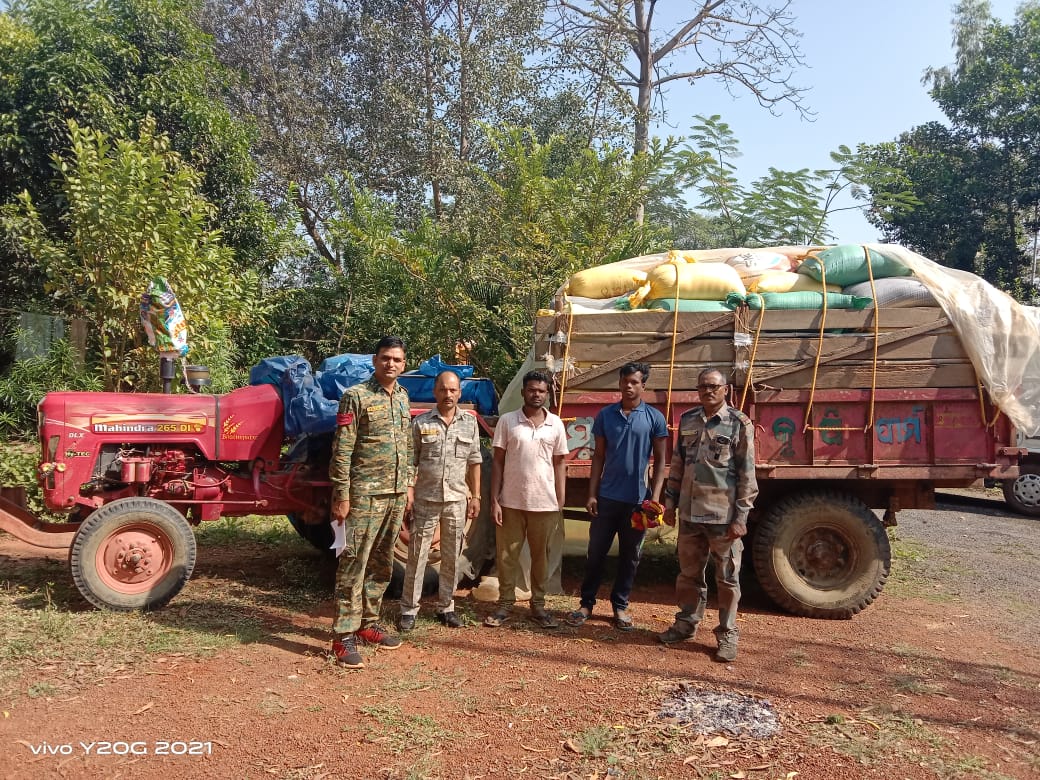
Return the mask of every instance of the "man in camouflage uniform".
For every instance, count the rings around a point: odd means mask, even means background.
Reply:
[[[392,575],[394,545],[400,532],[403,516],[412,503],[412,441],[410,433],[410,409],[407,391],[395,381],[405,366],[404,344],[398,337],[386,336],[378,342],[373,360],[375,374],[366,382],[347,389],[340,402],[329,474],[333,489],[332,520],[344,526],[345,544],[339,559],[336,583],[337,610],[334,625],[333,653],[341,666],[363,668],[363,661],[357,649],[357,640],[386,649],[399,648],[401,639],[388,633],[378,622],[382,598]]]
[[[416,471],[415,498],[411,515],[409,551],[401,602],[400,630],[408,631],[414,628],[422,589],[422,573],[426,566],[435,530],[440,529],[439,597],[437,607],[437,618],[446,626],[458,628],[463,625],[454,612],[453,594],[458,581],[457,562],[461,549],[467,519],[475,518],[480,510],[480,471],[482,459],[477,421],[473,415],[457,410],[461,391],[460,378],[453,371],[445,370],[436,377],[434,388],[436,407],[416,417],[412,424],[413,463]]]
[[[706,567],[709,554],[713,560],[718,591],[719,624],[715,631],[717,642],[716,661],[729,662],[736,658],[739,631],[735,622],[740,595],[739,576],[743,546],[741,539],[747,533],[747,516],[758,493],[754,459],[754,429],[749,417],[725,403],[729,385],[722,372],[707,369],[699,375],[697,388],[702,405],[689,410],[680,417],[678,442],[673,454],[665,492],[666,522],[674,523],[677,515],[679,521],[678,548],[680,571],[676,584],[679,611],[672,626],[657,636],[662,643],[669,644],[692,638],[703,617],[707,598]]]

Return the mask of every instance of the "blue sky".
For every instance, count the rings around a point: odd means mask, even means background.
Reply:
[[[731,97],[721,86],[702,80],[693,85],[674,84],[667,95],[667,124],[656,127],[657,135],[687,135],[694,115],[720,114],[738,138],[742,155],[736,162],[739,177],[748,183],[765,174],[770,166],[785,170],[830,168],[829,153],[843,143],[853,149],[859,142],[874,143],[893,139],[901,132],[931,120],[945,121],[942,114],[929,97],[920,79],[925,69],[953,63],[951,19],[954,0],[793,0],[791,7],[800,33],[805,65],[794,74],[793,83],[809,88],[804,103],[816,113],[815,121],[805,121],[788,107],[776,118],[749,96]],[[835,214],[829,222],[839,242],[857,243],[876,240],[877,234],[857,210]],[[1013,21],[1017,0],[991,0],[993,14],[1004,22]]]

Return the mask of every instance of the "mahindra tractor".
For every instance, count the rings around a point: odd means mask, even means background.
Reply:
[[[69,515],[66,523],[42,523],[16,501],[0,497],[0,528],[33,545],[68,549],[72,577],[81,594],[95,606],[114,610],[157,609],[171,600],[190,578],[197,558],[193,526],[223,517],[254,515],[287,515],[301,535],[328,552],[332,536],[329,521],[331,486],[328,477],[328,455],[332,436],[306,438],[283,455],[283,403],[276,387],[266,384],[244,387],[222,395],[77,392],[51,392],[39,403],[38,416],[42,455],[38,476],[48,510]],[[399,542],[398,559],[406,555],[406,546]]]

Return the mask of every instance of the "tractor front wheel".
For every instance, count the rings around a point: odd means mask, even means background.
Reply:
[[[184,517],[169,504],[150,498],[130,497],[117,500],[96,510],[82,522],[70,548],[69,561],[73,579],[81,594],[96,607],[117,611],[150,610],[161,608],[177,595],[191,576],[196,561],[196,543],[192,529]]]

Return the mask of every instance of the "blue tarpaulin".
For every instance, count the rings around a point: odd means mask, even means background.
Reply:
[[[312,373],[310,363],[301,356],[281,356],[266,358],[250,370],[250,385],[271,384],[279,387],[283,398],[286,438],[295,438],[302,435],[328,433],[335,430],[339,399],[347,388],[367,380],[374,372],[371,355],[343,354],[324,360],[318,372]],[[421,364],[419,371],[400,375],[398,381],[407,391],[411,400],[422,403],[434,403],[433,387],[436,376],[443,370],[453,370],[461,376],[461,403],[473,404],[482,415],[497,415],[497,397],[491,379],[471,379],[473,366],[455,366],[444,363],[438,354]]]

